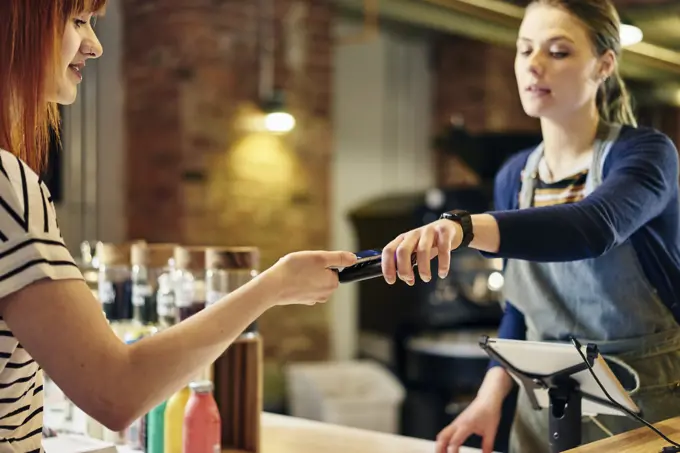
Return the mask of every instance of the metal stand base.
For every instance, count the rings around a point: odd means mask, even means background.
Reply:
[[[581,436],[582,400],[577,383],[572,379],[568,378],[556,386],[548,390],[550,400],[549,415],[549,435],[550,453],[560,453],[580,446],[581,442]]]

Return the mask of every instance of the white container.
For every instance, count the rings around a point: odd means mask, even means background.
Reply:
[[[115,445],[83,436],[73,435],[58,435],[60,436],[43,439],[43,448],[46,453],[117,453],[117,449]]]
[[[294,363],[287,366],[286,371],[288,396],[290,415],[303,418],[386,433],[399,434],[401,408],[405,395],[404,387],[400,383],[388,370],[373,361],[363,360],[354,361],[307,363]]]

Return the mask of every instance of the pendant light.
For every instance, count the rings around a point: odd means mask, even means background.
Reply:
[[[294,116],[287,111],[285,95],[283,90],[275,88],[275,38],[274,34],[275,26],[275,17],[274,0],[260,0],[262,16],[260,22],[260,68],[259,93],[260,107],[264,116],[264,127],[266,131],[273,133],[288,133],[295,127],[296,123]]]

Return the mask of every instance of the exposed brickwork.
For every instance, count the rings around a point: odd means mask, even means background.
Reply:
[[[534,131],[539,129],[538,121],[527,116],[521,107],[513,68],[514,50],[456,36],[442,36],[435,42],[433,101],[434,111],[433,134],[438,134],[449,125],[453,118],[462,118],[467,129],[474,134],[488,131],[507,132]],[[454,157],[437,152],[437,180],[439,184],[446,186],[457,184],[469,179]]]
[[[287,252],[303,249],[323,249],[329,246],[329,181],[331,158],[332,8],[329,0],[275,0],[276,62],[276,86],[287,89],[287,100],[299,126],[287,137],[251,134],[239,127],[238,120],[242,112],[255,109],[258,98],[258,32],[263,20],[259,0],[147,0],[143,2],[128,0],[124,1],[124,74],[128,180],[127,193],[128,236],[153,241],[177,241],[187,244],[256,245],[262,249],[262,267],[268,267]],[[260,320],[267,358],[279,362],[291,359],[315,360],[328,358],[329,336],[326,306],[311,307],[286,307],[284,311],[272,310]]]

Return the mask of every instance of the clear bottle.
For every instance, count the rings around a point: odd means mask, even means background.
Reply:
[[[89,241],[83,241],[80,246],[80,256],[76,258],[76,263],[81,271],[86,283],[96,298],[98,296],[98,261],[96,257],[96,249],[97,245]]]
[[[130,256],[131,252],[131,244],[115,244],[98,242],[96,246],[96,255],[98,263],[98,285],[97,294],[106,318],[111,322],[125,321],[132,318],[132,290]]]
[[[219,453],[221,449],[221,417],[213,395],[213,385],[211,381],[206,380],[190,383],[192,393],[186,405],[183,428],[183,453]]]
[[[171,271],[171,272],[161,274],[158,278],[158,287],[156,299],[158,320],[160,328],[167,328],[177,323],[177,311],[175,293],[175,272]]]
[[[182,453],[183,449],[183,433],[184,415],[186,406],[191,394],[190,386],[186,386],[176,393],[168,400],[164,416],[164,453]]]
[[[178,322],[186,319],[202,310],[206,306],[205,269],[205,254],[206,248],[197,246],[179,246],[175,248],[174,256],[176,269],[174,281],[175,289],[175,301],[177,308]]]
[[[158,244],[144,243],[142,244],[134,244],[131,249],[132,279],[132,300],[133,320],[136,325],[141,326],[158,324],[158,314],[156,297],[158,292],[158,280],[161,275],[173,273],[173,255],[175,244]]]

